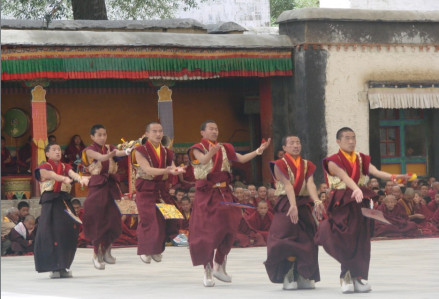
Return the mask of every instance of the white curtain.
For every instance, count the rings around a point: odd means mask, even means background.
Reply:
[[[404,109],[415,108],[422,109],[439,108],[439,88],[435,87],[429,88],[372,88],[368,90],[368,98],[371,110],[380,108],[385,109]]]

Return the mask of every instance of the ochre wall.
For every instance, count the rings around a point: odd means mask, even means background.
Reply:
[[[100,123],[106,126],[108,134],[108,143],[116,144],[120,142],[121,137],[130,140],[140,137],[144,132],[145,125],[149,122],[157,120],[157,95],[155,91],[145,94],[128,93],[112,94],[83,93],[79,94],[50,94],[49,91],[46,95],[46,101],[56,107],[60,115],[60,125],[52,134],[56,136],[59,144],[67,145],[73,135],[78,134],[83,138],[85,145],[90,143],[89,131],[92,124]],[[232,90],[213,88],[209,90],[174,89],[172,97],[173,99],[175,143],[196,143],[200,138],[200,125],[204,120],[212,119],[219,124],[221,141],[241,142],[249,142],[248,122],[247,117],[243,113],[243,96],[236,93]],[[28,94],[2,94],[1,106],[3,116],[9,108],[20,107],[31,115],[30,89]],[[30,132],[17,140],[19,146],[25,143]],[[8,146],[14,145],[14,141],[2,131],[2,135],[6,137]],[[232,140],[229,139],[237,129]]]

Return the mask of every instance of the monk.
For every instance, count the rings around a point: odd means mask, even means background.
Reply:
[[[248,224],[260,234],[263,236],[265,242],[267,242],[268,235],[271,224],[273,219],[273,215],[272,213],[268,211],[268,205],[266,201],[261,200],[258,204],[256,211],[256,213],[252,213],[248,218]]]
[[[50,278],[71,278],[73,273],[69,270],[74,258],[77,246],[79,223],[74,220],[65,210],[70,210],[73,215],[75,214],[71,201],[71,196],[70,194],[72,179],[84,186],[88,185],[89,181],[89,177],[82,177],[73,171],[71,165],[65,164],[61,162],[62,154],[60,146],[56,144],[48,144],[45,149],[47,161],[39,166],[35,171],[35,176],[40,184],[40,189],[42,193],[40,203],[42,205],[41,212],[39,219],[34,251],[35,267],[38,272],[50,272]]]
[[[11,231],[9,235],[9,238],[11,242],[11,249],[14,254],[20,255],[28,253],[32,253],[34,250],[34,245],[36,228],[35,223],[35,217],[31,215],[27,215],[23,222],[19,222]]]
[[[179,176],[180,188],[184,190],[182,191],[188,192],[190,188],[194,187],[195,185],[195,181],[194,170],[192,165],[187,154],[186,153],[183,157],[183,163],[185,167],[186,165],[186,171],[184,174],[180,174]]]
[[[433,213],[427,206],[423,201],[422,191],[415,191],[411,188],[407,188],[406,191],[407,196],[413,197],[413,209],[414,214],[409,216],[410,220],[416,223],[418,228],[421,232],[422,235],[434,235],[438,233],[438,229],[432,222]]]
[[[78,231],[79,233],[78,238],[77,247],[84,248],[85,248],[89,245],[91,245],[91,241],[85,238],[83,229],[83,225],[78,223]],[[78,216],[81,221],[83,221],[84,214],[84,210],[82,206],[81,201],[76,198],[71,201],[73,209],[74,209],[76,216]]]
[[[363,216],[361,211],[361,207],[369,207],[370,201],[376,194],[366,187],[367,178],[369,174],[384,180],[407,179],[408,175],[393,175],[379,170],[370,163],[370,156],[355,151],[356,141],[356,135],[351,128],[346,127],[339,129],[336,135],[336,141],[340,148],[339,152],[323,160],[323,165],[328,186],[331,190],[328,209],[328,219],[321,222],[315,239],[317,245],[322,245],[327,253],[341,263],[341,289],[343,293],[362,292],[371,292],[371,287],[367,280],[369,269],[371,244],[370,239],[372,234],[371,227],[371,220]]]
[[[439,193],[436,193],[433,198],[433,200],[428,203],[427,207],[429,208],[432,213],[436,212],[437,209],[438,211],[439,205]]]
[[[397,201],[394,195],[387,195],[384,199],[382,204],[377,209],[383,212],[384,217],[393,224],[391,225],[386,224],[376,221],[374,227],[374,237],[415,237],[419,232],[417,227],[414,223],[410,221],[404,209]]]
[[[81,135],[75,135],[71,138],[70,142],[65,151],[64,158],[63,160],[67,163],[71,165],[76,172],[77,166],[75,162],[81,158],[81,153],[85,148],[85,146],[80,136]]]
[[[215,283],[213,277],[225,282],[231,282],[231,278],[226,272],[226,257],[233,244],[240,219],[240,208],[225,205],[224,202],[237,202],[229,186],[232,182],[231,171],[231,162],[245,163],[259,155],[270,145],[270,139],[262,144],[257,150],[243,155],[236,153],[232,145],[227,143],[217,143],[219,133],[217,124],[212,120],[204,122],[201,126],[201,142],[192,146],[188,152],[193,166],[196,180],[196,193],[189,228],[190,232],[189,245],[193,266],[203,265],[205,270],[203,284],[207,287],[213,287]]]
[[[161,144],[163,136],[163,128],[161,124],[156,122],[152,122],[147,125],[145,134],[147,138],[146,144],[135,147],[132,162],[136,170],[136,202],[140,220],[137,229],[138,247],[137,254],[144,263],[150,264],[152,259],[156,262],[161,262],[166,242],[171,240],[178,235],[178,221],[174,220],[165,220],[162,214],[156,207],[156,203],[164,203],[174,205],[174,201],[171,197],[166,182],[169,174],[176,176],[184,172],[184,168],[180,167],[176,167],[173,161],[173,152],[165,147]]]
[[[120,235],[119,238],[115,240],[113,244],[116,245],[120,246],[133,245],[137,245],[138,243],[136,231],[138,226],[138,217],[135,215],[122,215],[121,218],[121,226],[122,230]]]
[[[181,203],[181,208],[180,210],[184,218],[185,219],[180,219],[179,224],[179,233],[184,233],[187,237],[189,234],[189,221],[192,211],[192,204],[189,198],[189,197],[186,196],[182,198]]]
[[[121,198],[121,193],[116,176],[117,168],[117,163],[114,157],[120,157],[129,155],[132,149],[121,150],[117,150],[114,145],[106,145],[107,135],[106,128],[100,124],[95,124],[90,131],[90,136],[93,143],[84,149],[82,153],[82,161],[87,170],[91,175],[88,195],[84,202],[84,212],[83,223],[84,237],[92,241],[94,252],[92,260],[94,267],[99,270],[105,270],[105,263],[110,264],[115,264],[116,260],[111,254],[111,245],[119,236],[121,232],[121,214],[114,200]]]
[[[283,283],[283,290],[306,289],[313,289],[320,278],[318,262],[318,248],[314,243],[314,237],[317,230],[317,225],[312,214],[314,205],[320,214],[324,210],[323,205],[317,196],[317,191],[313,177],[316,166],[310,161],[301,158],[301,145],[300,138],[295,135],[289,135],[282,138],[282,147],[285,153],[283,158],[270,163],[270,168],[276,181],[276,193],[279,197],[274,208],[275,212],[268,237],[267,248],[267,258],[265,265],[270,280],[274,283]]]
[[[6,147],[6,140],[2,135],[1,137],[1,173],[3,177],[3,175],[12,174],[16,174],[18,173],[18,169],[16,163],[13,159],[10,152]]]
[[[242,210],[240,221],[234,242],[234,246],[239,247],[247,247],[266,246],[266,242],[262,234],[261,234],[249,224],[248,220],[248,216]]]

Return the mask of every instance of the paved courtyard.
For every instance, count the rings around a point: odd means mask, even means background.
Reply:
[[[263,263],[266,257],[266,248],[233,249],[228,260],[228,271],[233,277],[233,283],[227,284],[217,281],[215,288],[205,288],[202,284],[203,271],[201,267],[192,267],[188,248],[167,247],[162,263],[143,264],[136,254],[136,248],[113,249],[113,254],[117,259],[117,265],[108,265],[105,271],[94,270],[91,260],[92,249],[78,249],[72,268],[74,278],[50,280],[47,273],[38,274],[34,268],[33,256],[15,257],[6,257],[1,259],[1,298],[49,298],[120,298],[124,299],[143,298],[222,298],[226,299],[239,298],[334,298],[342,297],[339,286],[339,264],[320,249],[320,268],[322,281],[316,284],[316,290],[282,291],[281,285],[269,283]],[[345,295],[354,297],[381,298],[439,298],[439,238],[426,239],[372,241],[372,256],[369,280],[373,289],[372,293]]]

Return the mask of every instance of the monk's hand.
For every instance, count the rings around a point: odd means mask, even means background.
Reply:
[[[268,138],[268,140],[267,141],[263,141],[258,149],[256,149],[256,154],[258,155],[262,155],[265,149],[270,145],[271,139],[272,138]]]
[[[70,178],[66,176],[64,176],[61,182],[67,184],[71,184],[73,180]]]
[[[209,153],[212,153],[212,157],[214,155],[220,150],[221,146],[219,143],[215,145],[210,145],[209,149]]]
[[[186,166],[182,167],[184,166],[178,166],[180,167],[176,167],[176,170],[178,174],[181,174],[186,172]]]
[[[324,210],[324,206],[322,202],[322,201],[319,200],[314,202],[314,210],[316,217],[320,220],[322,219]]]
[[[358,188],[354,190],[351,197],[355,199],[357,203],[362,203],[363,199],[363,194],[361,189],[359,188]]]
[[[290,219],[293,224],[297,224],[299,219],[298,216],[298,210],[296,205],[291,205],[287,213],[287,216],[291,218]]]
[[[82,177],[81,177],[79,181],[80,185],[83,186],[88,186],[90,177],[86,176]]]
[[[425,219],[425,216],[422,214],[416,213],[418,214],[414,214],[415,218],[420,219]]]
[[[109,159],[110,159],[116,156],[117,150],[116,149],[112,151],[107,154],[108,158]]]

